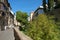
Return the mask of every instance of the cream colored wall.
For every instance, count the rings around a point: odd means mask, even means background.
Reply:
[[[30,17],[30,22],[32,20],[34,12],[31,12]]]
[[[14,16],[14,25],[17,26],[21,26],[20,21],[19,23],[16,19],[16,16]]]

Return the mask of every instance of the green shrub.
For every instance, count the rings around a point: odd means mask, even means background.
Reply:
[[[25,31],[26,29],[25,34],[29,36],[34,40],[59,40],[59,30],[57,29],[57,25],[51,20],[47,19],[50,17],[48,17],[44,14],[42,14],[38,15],[38,16],[34,21],[30,22],[29,26],[25,29]]]

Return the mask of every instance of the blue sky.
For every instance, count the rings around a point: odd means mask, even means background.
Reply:
[[[11,4],[12,10],[15,14],[17,10],[18,12],[19,10],[25,12],[29,13],[28,14],[32,11],[36,10],[41,4],[42,6],[42,0],[9,0],[10,6]]]

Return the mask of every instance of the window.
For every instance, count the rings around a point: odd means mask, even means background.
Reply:
[[[0,9],[3,10],[4,10],[4,8],[3,4],[0,4]]]
[[[5,14],[6,13],[2,12],[2,16],[5,16]]]
[[[39,9],[38,11],[39,15],[40,13],[44,13],[43,9]]]

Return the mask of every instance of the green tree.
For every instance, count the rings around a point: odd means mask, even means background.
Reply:
[[[56,0],[56,8],[60,8],[60,0]]]
[[[44,14],[42,14],[38,15],[38,16],[34,21],[30,22],[30,23],[25,32],[28,36],[29,36],[34,40],[59,40],[59,38],[57,37],[59,37],[58,34],[59,36],[59,32],[57,28],[55,27],[57,27],[55,23],[51,20],[49,20],[49,17]]]
[[[54,6],[54,0],[48,0],[48,1],[47,0],[43,0],[43,7],[44,7],[44,11],[45,13],[54,9],[53,6]],[[48,5],[48,7],[46,5]],[[47,2],[46,1],[47,1]]]
[[[50,12],[53,8],[54,4],[54,0],[48,0],[48,9]]]
[[[27,17],[28,19],[28,16],[26,12],[17,11],[16,13],[16,17],[17,21],[21,23],[21,25],[26,25],[28,22]]]
[[[46,0],[43,0],[43,2],[44,12],[47,12],[46,5]]]

